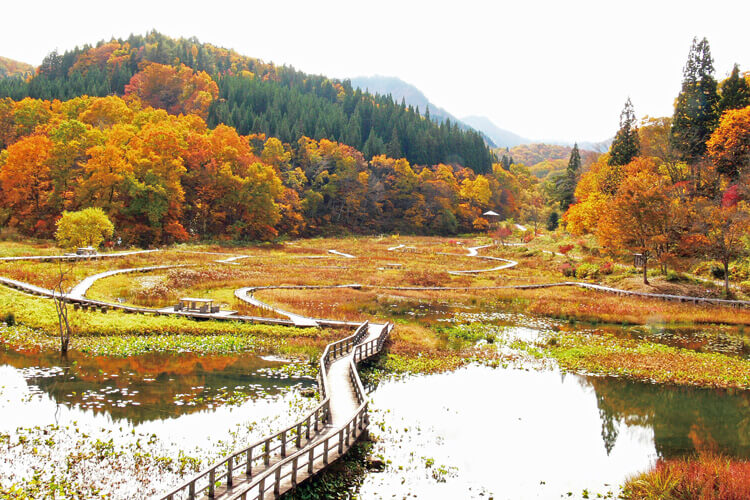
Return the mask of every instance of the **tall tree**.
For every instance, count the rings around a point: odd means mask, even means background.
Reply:
[[[622,111],[620,117],[620,127],[611,145],[609,163],[611,165],[626,165],[634,158],[638,156],[640,152],[640,145],[634,110],[631,100],[628,98]]]
[[[717,89],[717,83],[714,77],[714,68],[708,41],[704,38],[700,41],[694,38],[686,64],[683,71],[683,78],[682,87],[676,102],[671,131],[671,139],[673,146],[683,160],[694,163],[702,157],[706,150],[706,142],[717,125],[719,116],[719,97]]]
[[[565,173],[560,176],[556,181],[556,185],[560,204],[562,209],[565,210],[575,201],[575,191],[581,167],[581,158],[579,149],[576,142],[570,154],[569,161]]]
[[[745,79],[740,75],[738,65],[735,64],[729,77],[722,82],[720,86],[721,94],[719,105],[719,110],[722,113],[730,109],[740,109],[750,105],[750,87]]]

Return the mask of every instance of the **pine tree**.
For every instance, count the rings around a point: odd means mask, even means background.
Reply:
[[[386,154],[390,157],[395,159],[399,159],[403,157],[403,154],[401,144],[396,127],[394,127],[392,131],[391,139],[386,146]]]
[[[565,174],[558,179],[557,186],[559,199],[562,209],[565,210],[575,201],[575,191],[578,181],[578,177],[581,167],[581,161],[580,152],[576,142],[571,152],[568,165]]]
[[[367,140],[364,145],[362,152],[365,157],[369,159],[375,156],[380,155],[385,153],[385,146],[381,138],[376,134],[374,129],[371,129]]]
[[[631,101],[629,97],[620,116],[620,127],[611,145],[609,163],[611,165],[625,165],[640,154],[640,147],[638,131],[635,125],[636,122],[634,109]]]
[[[745,79],[740,75],[738,65],[735,64],[731,74],[727,79],[722,82],[721,87],[721,97],[719,103],[719,110],[722,113],[730,109],[742,109],[750,104],[750,87]]]
[[[693,163],[700,159],[706,151],[706,142],[717,125],[719,117],[717,83],[713,75],[714,69],[708,41],[704,38],[700,41],[694,38],[686,64],[683,71],[683,79],[681,91],[677,99],[674,113],[670,139],[674,148],[683,160]]]
[[[581,166],[581,158],[579,149],[576,142],[570,154],[569,162],[567,168],[567,172],[568,176],[575,177],[580,170]]]

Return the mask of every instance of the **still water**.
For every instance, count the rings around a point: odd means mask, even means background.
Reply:
[[[577,498],[615,491],[628,476],[648,468],[658,458],[709,451],[750,459],[750,393],[660,386],[611,379],[562,374],[558,369],[491,368],[474,365],[453,372],[383,381],[371,392],[371,432],[377,439],[374,450],[387,464],[384,472],[367,474],[359,492],[361,498],[560,498]],[[115,462],[119,464],[151,436],[155,436],[149,454],[174,457],[183,452],[206,462],[294,421],[315,401],[299,398],[299,389],[315,385],[311,378],[286,374],[285,363],[252,355],[212,356],[158,354],[121,358],[70,356],[64,363],[55,355],[1,351],[0,356],[0,433],[19,435],[19,429],[39,429],[45,470],[64,466],[82,442],[114,440],[126,453]],[[143,498],[179,481],[179,473],[161,474],[157,483],[147,470],[138,476],[136,466],[115,470],[104,462],[102,467],[76,470],[89,482],[100,484],[115,498]],[[30,478],[39,467],[39,459],[16,447],[0,458],[0,479],[11,482]],[[532,341],[541,333],[538,328],[518,327],[505,331],[512,337]],[[48,435],[56,440],[47,451],[42,445]]]
[[[315,404],[315,399],[300,398],[299,389],[315,385],[312,378],[287,375],[286,364],[252,355],[223,356],[171,355],[158,354],[125,358],[88,357],[72,354],[62,363],[59,355],[27,354],[0,351],[0,485],[26,484],[38,475],[45,481],[68,482],[83,488],[95,484],[101,492],[84,491],[81,496],[109,495],[113,498],[147,498],[179,482],[182,475],[191,473],[189,469],[181,470],[181,464],[207,464],[229,452],[289,425]]]
[[[750,458],[750,393],[657,386],[614,379],[565,375],[556,370],[530,371],[522,369],[472,366],[449,373],[385,381],[372,393],[374,411],[372,432],[377,438],[374,452],[390,462],[383,473],[368,473],[361,490],[361,498],[403,498],[410,495],[422,498],[562,498],[581,498],[587,489],[591,497],[613,491],[630,475],[648,469],[657,457],[674,457],[698,451],[718,451],[733,456]]]

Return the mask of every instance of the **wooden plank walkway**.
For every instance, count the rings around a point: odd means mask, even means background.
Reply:
[[[153,250],[145,250],[129,251],[110,253],[98,253],[91,255],[66,254],[62,255],[33,256],[0,257],[0,261],[37,261],[48,262],[60,260],[65,261],[92,260],[121,257],[158,252],[158,248]]]
[[[393,327],[393,324],[370,324],[366,322],[358,327],[354,334],[328,345],[321,357],[319,377],[320,392],[324,399],[314,410],[290,427],[263,439],[220,460],[182,484],[154,498],[161,500],[205,498],[226,500],[233,499],[259,499],[276,498],[326,468],[345,453],[366,430],[369,423],[366,395],[356,368],[356,363],[380,353]]]

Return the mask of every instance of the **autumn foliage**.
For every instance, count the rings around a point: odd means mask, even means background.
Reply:
[[[167,110],[170,114],[196,114],[205,120],[208,115],[209,106],[218,97],[219,91],[217,85],[206,72],[196,72],[184,65],[176,67],[155,63],[151,63],[132,77],[129,84],[125,86],[125,95],[137,95],[144,103],[153,107]]]
[[[479,175],[467,168],[443,164],[424,166],[378,154],[370,162],[354,147],[323,139],[318,141],[305,137],[292,144],[257,134],[243,136],[224,124],[210,130],[201,115],[215,94],[208,80],[189,69],[150,64],[132,80],[126,97],[82,97],[63,102],[26,99],[19,101],[0,99],[0,136],[9,145],[0,155],[0,221],[28,235],[50,237],[62,212],[100,207],[118,229],[113,238],[124,243],[149,245],[197,239],[266,240],[283,234],[305,235],[344,230],[358,232],[393,231],[440,234],[487,229],[482,213],[491,208],[508,217],[517,213],[523,177],[496,167],[491,174]]]

